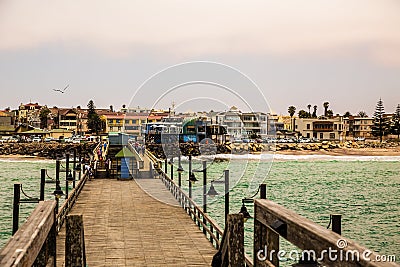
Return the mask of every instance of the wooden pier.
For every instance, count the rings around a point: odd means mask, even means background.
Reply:
[[[300,262],[295,266],[318,266],[316,259],[327,266],[356,266],[389,267],[400,266],[394,262],[379,262],[362,259],[340,260],[332,260],[323,253],[327,248],[337,248],[345,254],[358,255],[368,250],[349,240],[342,239],[337,222],[333,221],[335,232],[325,229],[311,221],[266,199],[265,185],[261,186],[261,199],[246,199],[254,203],[254,230],[253,259],[246,255],[244,248],[244,214],[227,214],[225,229],[221,229],[205,211],[207,209],[199,207],[161,167],[160,161],[150,153],[141,156],[136,153],[136,179],[114,179],[107,177],[100,179],[90,179],[85,173],[60,209],[57,201],[41,201],[27,221],[15,234],[0,252],[0,266],[167,266],[232,266],[236,267],[267,266],[279,266],[280,262],[278,256],[280,236],[309,254],[306,262]],[[375,260],[379,255],[371,252],[370,257]],[[339,247],[339,241],[345,241],[345,246]],[[319,259],[318,255],[325,255]],[[154,172],[157,178],[152,177]],[[315,250],[315,255],[310,252]]]
[[[83,214],[83,218],[85,233],[87,266],[210,266],[216,250],[182,208],[164,203],[155,199],[142,190],[135,181],[119,181],[115,179],[95,179],[87,182],[76,204],[70,213],[75,214]],[[158,178],[144,181],[149,188],[157,189],[159,199],[169,202],[176,201]],[[63,266],[64,262],[65,240],[65,231],[63,226],[57,238],[57,266]]]

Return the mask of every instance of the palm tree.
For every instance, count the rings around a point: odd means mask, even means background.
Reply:
[[[365,111],[362,111],[358,112],[357,116],[363,118],[367,118],[368,116],[366,112]]]
[[[314,105],[313,110],[314,108],[312,116],[314,118],[318,117],[317,116],[317,105]]]
[[[297,108],[293,106],[289,106],[288,111],[289,114],[291,118],[292,126],[292,132],[294,129],[293,116],[295,113],[296,109]]]
[[[324,116],[327,116],[327,114],[329,106],[329,102],[324,102],[323,104],[325,111],[324,112]]]
[[[312,105],[310,104],[307,105],[309,115],[311,118],[311,109]]]

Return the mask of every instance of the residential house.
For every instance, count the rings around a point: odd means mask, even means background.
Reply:
[[[11,135],[13,134],[15,130],[14,123],[14,117],[12,112],[6,110],[4,111],[0,111],[0,135]]]
[[[295,127],[297,132],[302,136],[308,138],[313,138],[321,140],[342,140],[345,132],[344,121],[342,116],[336,116],[331,118],[298,118],[295,123]]]
[[[43,107],[37,103],[33,103],[23,104],[21,103],[18,109],[18,115],[17,120],[18,124],[26,124],[31,125],[31,126],[36,128],[40,128],[40,109]]]

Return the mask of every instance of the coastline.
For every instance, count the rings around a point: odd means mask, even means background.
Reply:
[[[275,154],[288,155],[318,155],[341,156],[400,156],[400,147],[394,148],[337,148],[329,150],[318,150],[314,151],[306,150],[284,150],[276,151]]]

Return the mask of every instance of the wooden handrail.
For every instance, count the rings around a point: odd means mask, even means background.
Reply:
[[[276,256],[279,249],[279,237],[283,237],[294,245],[306,252],[306,256],[311,254],[312,258],[316,258],[327,266],[345,266],[347,267],[360,266],[383,267],[400,266],[392,262],[384,262],[372,261],[380,256],[372,251],[367,258],[362,254],[369,250],[346,238],[313,222],[310,220],[269,200],[263,199],[258,199],[254,201],[255,208],[254,245],[254,266],[264,266],[271,263],[275,266],[279,266],[279,261]],[[340,252],[345,256],[335,259],[330,257],[328,251],[336,250],[338,256]],[[257,251],[263,250],[266,260],[260,260],[257,256]]]
[[[55,213],[56,201],[47,201],[40,201],[37,206],[25,222],[3,248],[0,252],[0,266],[6,267],[10,266],[31,266],[35,264],[35,266],[46,266],[52,259],[54,264],[56,253],[55,248],[56,244],[55,223]],[[48,245],[47,250],[45,245]]]
[[[73,190],[66,201],[63,204],[59,210],[58,214],[56,216],[56,231],[58,232],[61,228],[69,211],[72,209],[77,199],[85,184],[89,177],[88,173],[85,173],[77,185]]]

